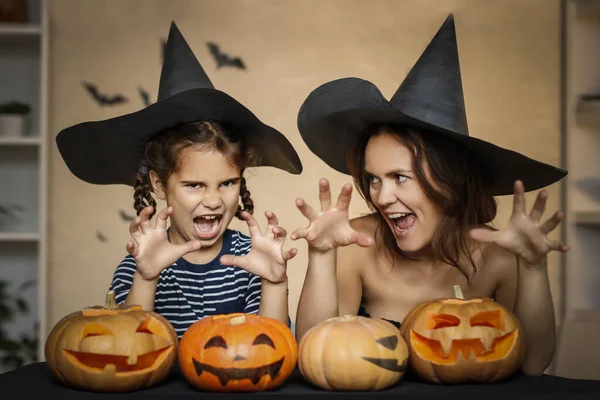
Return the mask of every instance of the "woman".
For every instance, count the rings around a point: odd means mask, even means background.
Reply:
[[[352,175],[358,190],[375,213],[348,221],[348,210],[352,188],[349,183],[343,187],[336,204],[332,204],[328,182],[324,178],[320,183],[321,212],[317,212],[300,198],[295,204],[310,222],[309,226],[291,233],[291,240],[306,239],[309,245],[309,264],[297,311],[296,334],[298,340],[312,326],[327,318],[345,314],[359,314],[401,322],[408,312],[421,302],[453,295],[453,285],[460,285],[465,297],[488,296],[514,311],[522,322],[527,348],[521,371],[533,375],[542,374],[552,360],[555,346],[555,322],[547,270],[547,253],[552,250],[567,251],[567,246],[546,237],[559,223],[563,215],[558,212],[545,222],[541,221],[548,193],[541,190],[530,213],[526,213],[524,191],[542,188],[566,176],[565,171],[469,136],[467,126],[453,20],[450,15],[389,102],[372,83],[356,78],[342,79],[327,83],[313,91],[302,106],[298,120],[299,130],[311,150],[332,168]],[[494,196],[514,193],[514,210],[507,227],[499,232],[487,225],[497,215]]]

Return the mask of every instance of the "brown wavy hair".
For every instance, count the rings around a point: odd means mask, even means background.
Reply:
[[[432,248],[436,258],[457,268],[472,283],[477,271],[470,247],[471,240],[469,234],[470,229],[490,222],[495,218],[497,211],[497,200],[486,191],[483,177],[480,171],[484,170],[484,165],[469,151],[456,141],[443,135],[401,125],[387,124],[376,124],[367,127],[356,138],[347,156],[347,164],[359,193],[365,200],[371,210],[375,212],[378,224],[377,237],[381,237],[383,246],[379,247],[393,258],[394,254],[408,258],[397,245],[393,233],[370,197],[369,181],[365,173],[365,150],[370,139],[375,136],[386,134],[392,135],[401,143],[412,149],[413,157],[412,169],[420,186],[429,200],[441,209],[442,216],[437,225],[432,241]],[[462,260],[467,259],[471,267],[470,273]]]
[[[142,210],[150,204],[156,212],[156,202],[151,194],[153,192],[149,172],[154,171],[159,177],[164,188],[170,175],[178,169],[180,165],[179,156],[184,149],[191,147],[208,147],[216,150],[225,155],[231,163],[241,169],[240,203],[235,215],[239,219],[243,219],[240,212],[247,211],[252,214],[254,209],[254,205],[243,174],[246,168],[258,165],[259,157],[256,151],[248,147],[237,127],[219,122],[209,121],[182,123],[159,133],[150,140],[146,146],[143,160],[134,183],[134,208],[138,216]]]

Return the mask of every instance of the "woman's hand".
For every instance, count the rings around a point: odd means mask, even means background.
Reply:
[[[541,190],[529,215],[526,214],[524,187],[522,181],[516,181],[514,187],[514,195],[513,212],[506,229],[495,231],[479,228],[471,230],[471,238],[481,242],[494,243],[506,250],[515,254],[529,266],[540,266],[545,265],[547,253],[553,250],[564,252],[568,251],[568,246],[557,240],[553,241],[547,238],[547,234],[554,230],[562,220],[563,214],[559,211],[543,223],[539,223],[544,212],[548,195],[546,190]]]
[[[129,230],[134,240],[129,240],[126,247],[128,252],[135,258],[137,273],[145,280],[150,281],[156,279],[162,270],[170,266],[185,254],[198,250],[201,246],[200,240],[193,240],[183,244],[174,244],[169,242],[167,232],[167,220],[169,216],[173,211],[173,207],[168,207],[162,210],[157,216],[156,226],[152,227],[149,216],[153,213],[153,206],[149,206],[144,208],[138,217],[131,222]]]
[[[330,188],[328,180],[321,179],[319,185],[319,197],[321,205],[321,211],[317,213],[311,206],[307,204],[300,198],[296,200],[296,205],[300,211],[309,221],[309,227],[298,229],[292,233],[290,237],[293,241],[304,237],[312,249],[319,251],[325,251],[340,246],[344,246],[352,244],[357,244],[360,246],[367,247],[373,245],[373,240],[369,235],[355,231],[350,225],[348,214],[348,210],[351,199],[352,184],[345,184],[341,191],[335,206],[332,206]]]
[[[224,265],[234,265],[244,269],[251,273],[269,281],[273,283],[279,283],[285,281],[287,274],[287,261],[293,258],[297,253],[297,249],[293,248],[287,251],[282,248],[287,234],[286,230],[278,226],[278,220],[274,213],[267,210],[265,214],[268,224],[264,234],[261,233],[259,226],[255,218],[249,212],[245,211],[241,214],[248,226],[251,239],[251,249],[249,253],[243,256],[225,255],[221,257],[220,262]]]

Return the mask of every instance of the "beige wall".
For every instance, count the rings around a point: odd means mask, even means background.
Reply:
[[[216,87],[233,95],[268,123],[284,132],[298,151],[306,169],[300,177],[269,168],[253,171],[248,181],[260,223],[264,225],[264,210],[272,209],[289,232],[307,223],[294,206],[294,199],[300,196],[317,206],[317,182],[321,176],[329,177],[335,192],[350,179],[330,169],[309,151],[297,133],[296,114],[307,93],[328,80],[353,75],[373,81],[389,98],[450,11],[454,13],[471,135],[505,146],[554,165],[559,165],[559,0],[287,0],[215,0],[197,1],[175,0],[53,0],[51,6],[50,135],[52,139],[50,189],[48,319],[49,328],[65,314],[89,305],[101,303],[115,268],[124,255],[128,234],[127,224],[117,216],[120,208],[132,213],[132,189],[124,186],[94,186],[78,180],[68,171],[58,153],[53,139],[61,128],[86,120],[103,119],[138,110],[143,106],[136,92],[138,85],[148,89],[155,99],[160,69],[160,39],[167,36],[170,20],[175,20]],[[285,246],[298,245],[299,255],[289,263],[291,315],[293,319],[306,267],[306,245],[287,241]],[[129,104],[102,109],[92,102],[79,84],[83,80],[94,82],[106,93],[120,92],[131,98]],[[249,68],[247,72],[231,69],[217,70],[204,43],[212,39],[233,55],[241,55]],[[553,297],[559,306],[558,258],[555,253],[550,257]],[[511,212],[511,198],[502,198],[497,225],[504,226]],[[549,211],[559,208],[560,185],[550,187]],[[353,217],[367,210],[357,195],[350,208]],[[97,229],[109,239],[105,244],[96,239]],[[247,231],[244,225],[235,221],[233,227]]]

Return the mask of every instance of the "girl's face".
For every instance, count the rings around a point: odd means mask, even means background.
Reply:
[[[168,179],[166,191],[163,195],[166,199],[167,205],[173,207],[173,211],[170,217],[171,225],[171,242],[176,243],[182,243],[195,239],[201,240],[202,249],[208,249],[220,242],[223,234],[237,211],[240,192],[241,169],[231,164],[225,156],[216,150],[207,148],[188,147],[181,152],[179,169],[173,172]]]
[[[373,202],[388,224],[395,237],[398,246],[404,253],[416,255],[427,248],[430,244],[437,225],[442,215],[441,209],[430,201],[426,196],[416,178],[416,174],[412,171],[413,157],[412,150],[402,143],[394,135],[384,134],[373,136],[369,141],[365,151],[365,171],[370,183],[369,192]]]

